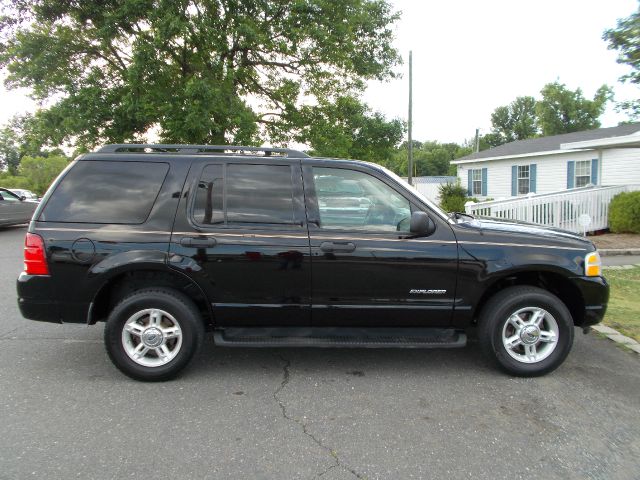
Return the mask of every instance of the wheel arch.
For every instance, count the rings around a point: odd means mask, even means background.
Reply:
[[[154,263],[143,263],[111,271],[109,277],[104,280],[91,301],[87,320],[87,324],[94,324],[100,321],[105,321],[110,311],[121,298],[138,290],[151,287],[166,287],[180,291],[189,297],[196,305],[200,311],[205,324],[208,328],[213,325],[213,314],[211,306],[205,293],[199,285],[186,275],[178,271],[170,269],[165,265]]]
[[[567,277],[555,271],[549,270],[522,270],[513,272],[506,273],[495,279],[485,290],[476,305],[473,312],[474,323],[477,322],[482,310],[489,300],[497,293],[511,286],[533,286],[541,288],[548,291],[558,297],[565,305],[571,314],[575,326],[580,326],[584,322],[585,312],[585,302],[579,288]]]

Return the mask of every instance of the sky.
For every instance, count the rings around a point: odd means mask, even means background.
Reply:
[[[363,98],[375,110],[381,111],[389,118],[407,119],[408,99],[408,51],[413,50],[413,137],[417,140],[436,140],[442,142],[460,142],[473,137],[478,127],[483,135],[491,130],[490,115],[496,107],[510,103],[518,96],[528,95],[537,97],[544,84],[558,80],[572,89],[581,88],[587,97],[592,98],[597,88],[605,83],[613,87],[617,100],[637,98],[639,91],[636,86],[622,84],[617,80],[630,69],[616,63],[617,53],[608,49],[601,35],[605,29],[614,27],[617,19],[629,16],[638,8],[638,0],[538,0],[534,2],[508,0],[391,0],[395,10],[402,12],[402,18],[395,24],[396,38],[394,43],[406,62],[396,68],[403,78],[389,82],[370,82]],[[0,85],[0,125],[4,123],[15,114],[33,110],[37,107],[24,90],[8,92]],[[601,119],[603,127],[614,126],[627,118],[624,114],[616,113],[611,105]]]
[[[629,16],[639,7],[637,0],[538,0],[534,2],[489,0],[479,1],[446,1],[394,0],[393,5],[404,14],[397,24],[395,44],[406,62],[399,69],[404,72],[404,78],[388,83],[370,83],[364,98],[371,107],[385,113],[388,117],[406,119],[408,106],[408,51],[413,50],[413,138],[417,140],[435,140],[443,142],[461,142],[474,136],[477,127],[483,135],[491,130],[490,115],[496,107],[508,104],[518,96],[530,95],[539,98],[539,92],[546,83],[558,80],[572,89],[581,88],[587,98],[592,98],[598,87],[605,83],[613,87],[617,101],[638,97],[638,86],[622,85],[617,79],[630,69],[616,62],[617,55],[601,37],[605,29],[615,27],[617,19]],[[602,127],[615,126],[627,116],[615,113],[612,104],[601,119]]]

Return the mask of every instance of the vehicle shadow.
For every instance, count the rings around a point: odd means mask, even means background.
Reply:
[[[9,232],[14,231],[23,230],[27,228],[29,224],[27,223],[23,223],[25,224],[9,225],[0,225],[0,232]]]
[[[341,348],[245,348],[241,347],[225,348],[216,347],[210,337],[185,374],[190,378],[215,375],[232,375],[257,369],[272,368],[276,365],[299,370],[313,375],[350,373],[355,376],[375,375],[386,376],[401,371],[407,374],[431,375],[436,373],[441,376],[445,372],[457,373],[477,371],[496,372],[483,355],[478,344],[472,338],[465,348],[441,349],[411,349],[395,348],[391,349]]]

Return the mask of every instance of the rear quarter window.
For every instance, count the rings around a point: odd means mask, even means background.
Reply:
[[[153,206],[169,170],[168,163],[145,162],[79,161],[64,177],[53,192],[39,217],[39,221],[77,223],[138,224],[145,222]]]

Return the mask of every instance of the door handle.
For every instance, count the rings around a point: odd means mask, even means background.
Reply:
[[[179,241],[182,246],[194,248],[211,248],[216,246],[217,242],[215,238],[209,237],[204,238],[198,237],[184,237]]]
[[[338,252],[343,252],[347,253],[352,252],[356,249],[356,245],[351,242],[322,242],[320,245],[320,249],[325,252],[329,253]]]

